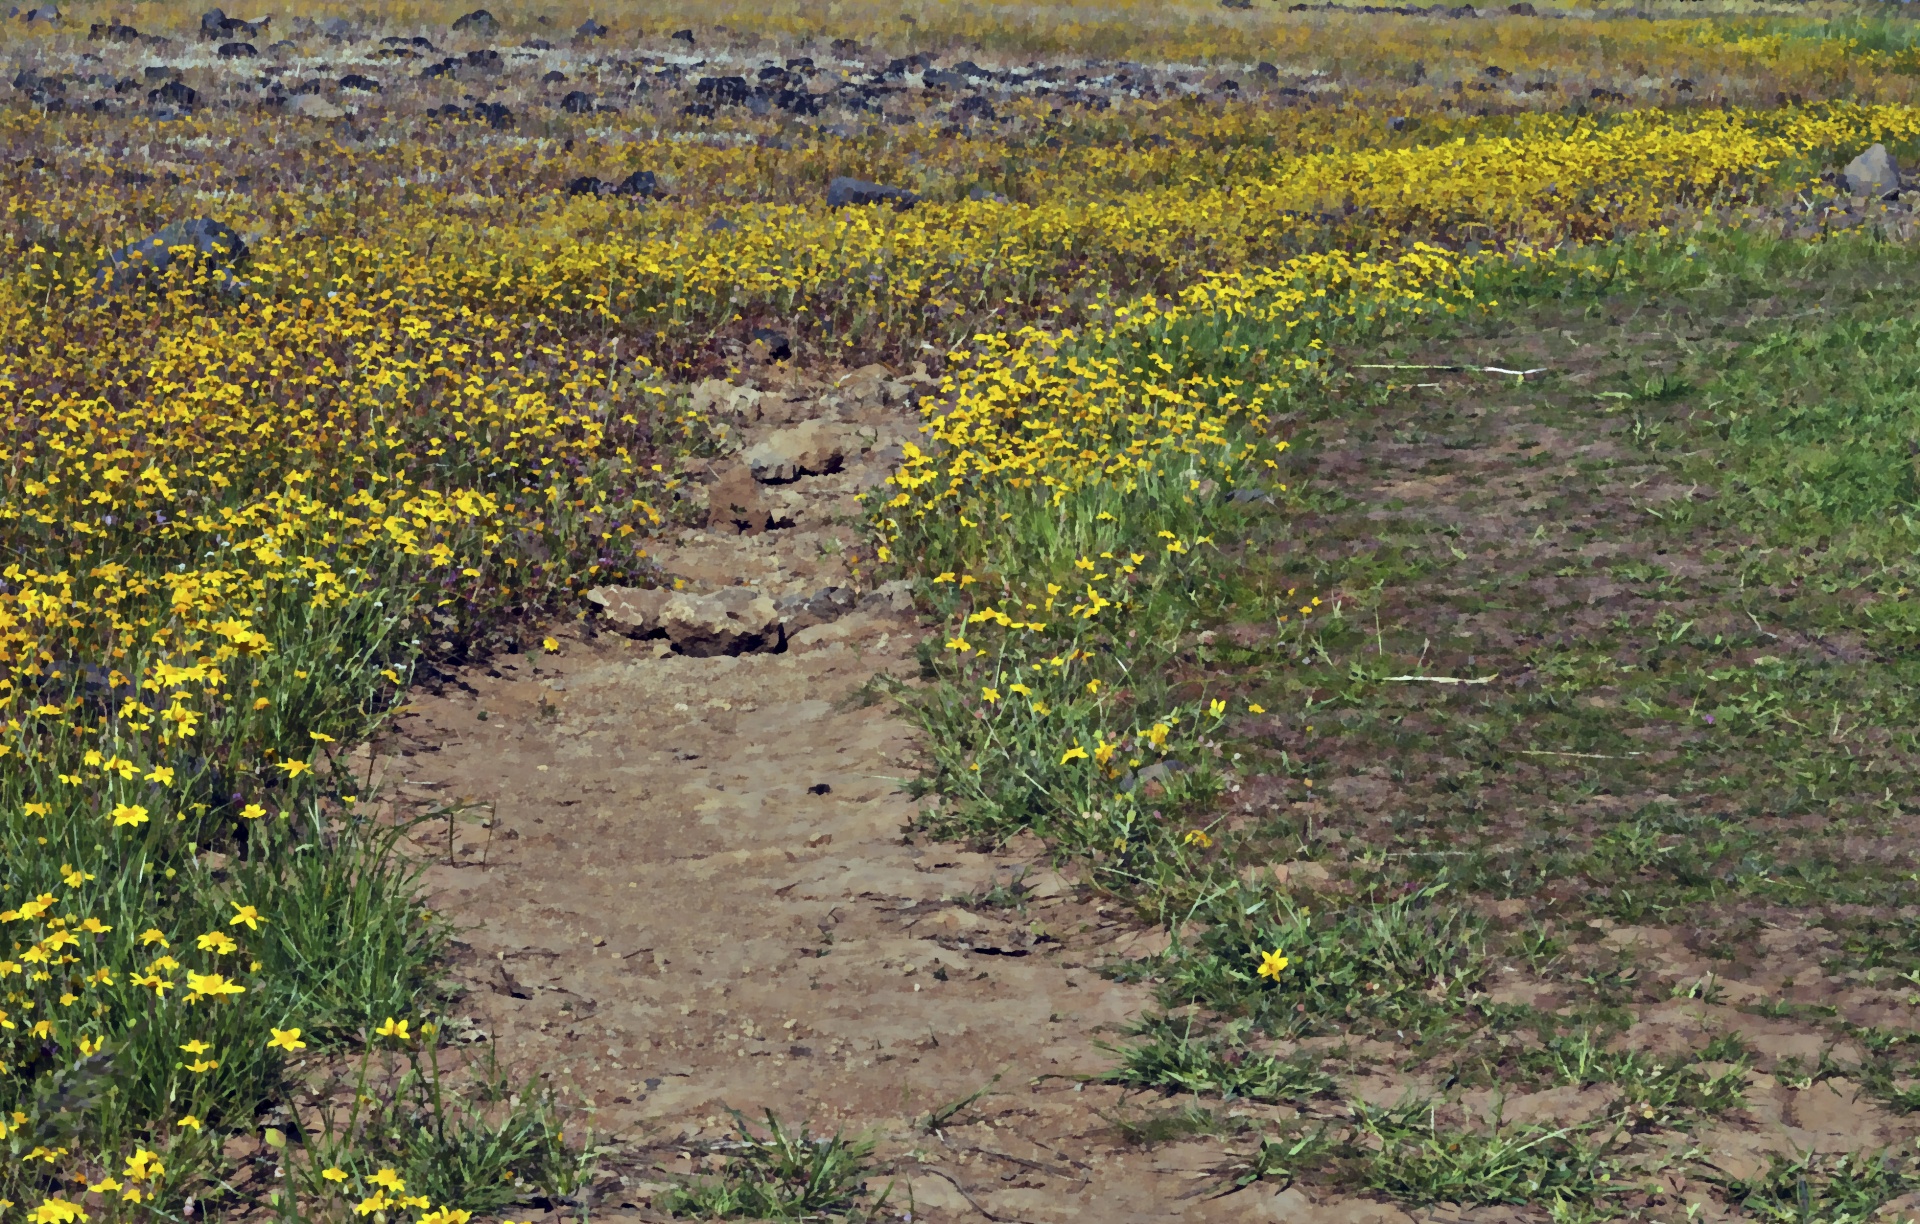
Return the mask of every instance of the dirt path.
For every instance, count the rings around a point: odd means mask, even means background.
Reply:
[[[913,816],[914,731],[863,692],[877,672],[911,678],[920,626],[878,597],[792,635],[780,651],[689,658],[664,641],[572,628],[559,651],[504,656],[462,672],[405,717],[389,769],[407,796],[473,804],[457,822],[424,830],[431,904],[463,926],[460,1007],[497,1040],[503,1060],[583,1103],[610,1148],[598,1208],[646,1212],[650,1194],[733,1126],[725,1108],[879,1138],[877,1185],[896,1182],[892,1203],[918,1220],[1231,1220],[1267,1218],[1271,1190],[1255,1189],[1212,1202],[1226,1157],[1212,1142],[1132,1149],[1103,1115],[1126,1107],[1118,1090],[1077,1081],[1107,1062],[1095,1045],[1143,1007],[1144,989],[1104,981],[1092,968],[1139,939],[1034,859],[1034,846],[985,855],[902,835]],[[738,577],[788,601],[852,581],[842,560],[854,538],[850,493],[882,474],[913,423],[882,394],[834,406],[830,395],[785,416],[837,415],[861,431],[841,470],[760,489],[789,507],[794,526],[751,535],[689,530],[655,542],[663,570],[704,591]],[[928,1113],[991,1086],[991,1093],[934,1131],[921,1124]],[[1011,883],[1025,873],[1017,904],[956,903]],[[764,419],[748,428],[749,446],[790,425]]]

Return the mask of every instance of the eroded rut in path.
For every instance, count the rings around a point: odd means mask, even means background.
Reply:
[[[911,678],[920,627],[888,598],[859,597],[841,559],[855,539],[852,494],[882,477],[914,425],[893,391],[869,377],[866,395],[791,387],[773,411],[747,406],[749,457],[790,440],[795,410],[842,425],[843,455],[813,458],[826,472],[759,488],[724,470],[712,486],[775,500],[790,527],[753,534],[691,530],[655,541],[654,556],[695,595],[738,580],[781,606],[794,629],[779,650],[690,658],[670,640],[570,627],[560,651],[500,656],[418,699],[400,725],[386,772],[414,802],[470,805],[453,821],[423,828],[430,904],[461,926],[459,1008],[496,1039],[502,1062],[591,1107],[592,1124],[609,1148],[595,1209],[649,1212],[649,1196],[733,1126],[725,1108],[879,1138],[877,1184],[895,1182],[892,1204],[919,1219],[1259,1219],[1264,1191],[1226,1196],[1218,1144],[1175,1144],[1144,1153],[1124,1145],[1107,1118],[1121,1094],[1076,1078],[1111,1062],[1095,1045],[1145,1006],[1144,990],[1103,980],[1092,968],[1139,936],[1081,900],[1025,846],[990,856],[910,837],[913,728],[862,692],[877,673]],[[1027,871],[1021,906],[962,905]],[[992,1092],[933,1133],[918,1121],[992,1083]],[[697,628],[679,645],[704,650]]]

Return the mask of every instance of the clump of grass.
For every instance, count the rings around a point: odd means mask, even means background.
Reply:
[[[1592,1198],[1602,1192],[1611,1167],[1606,1154],[1612,1138],[1593,1135],[1578,1128],[1499,1127],[1486,1131],[1445,1129],[1436,1124],[1430,1107],[1410,1102],[1387,1110],[1356,1105],[1355,1121],[1360,1135],[1377,1146],[1363,1166],[1363,1184],[1410,1203],[1537,1203]]]
[[[1250,1047],[1241,1039],[1245,1025],[1218,1030],[1162,1014],[1143,1017],[1128,1030],[1132,1041],[1118,1046],[1102,1046],[1119,1057],[1120,1063],[1097,1077],[1103,1082],[1164,1091],[1239,1097],[1265,1101],[1306,1099],[1330,1094],[1335,1086],[1332,1077],[1321,1070],[1319,1056],[1307,1052],[1285,1060]]]
[[[737,1140],[722,1146],[718,1174],[678,1186],[655,1201],[660,1208],[676,1216],[701,1219],[801,1219],[851,1211],[858,1204],[874,1144],[871,1139],[848,1140],[838,1133],[826,1138],[811,1135],[804,1126],[798,1132],[786,1129],[770,1109],[765,1115],[766,1133],[758,1136],[740,1112],[729,1109],[737,1125]],[[890,1195],[884,1191],[869,1208],[879,1209]]]

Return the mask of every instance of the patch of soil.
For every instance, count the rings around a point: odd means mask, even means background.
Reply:
[[[895,1184],[891,1201],[921,1220],[1231,1220],[1272,1218],[1270,1188],[1210,1198],[1233,1186],[1218,1142],[1132,1148],[1107,1118],[1129,1104],[1120,1090],[1083,1081],[1110,1062],[1098,1048],[1145,1006],[1146,990],[1102,979],[1100,962],[1140,951],[1138,929],[1085,900],[1026,843],[987,855],[911,837],[915,734],[868,687],[877,673],[911,680],[920,626],[884,601],[865,601],[838,618],[793,633],[779,651],[699,658],[583,624],[566,630],[560,652],[499,657],[414,702],[388,746],[383,770],[416,807],[452,805],[455,814],[420,827],[430,904],[462,929],[454,981],[466,992],[456,1008],[494,1038],[508,1072],[556,1088],[608,1147],[595,1209],[648,1213],[651,1196],[733,1126],[726,1109],[878,1139],[876,1187]],[[777,486],[800,497],[791,529],[744,535],[679,530],[653,543],[664,572],[698,591],[739,576],[782,596],[854,582],[843,560],[855,538],[845,499],[886,472],[888,439],[913,436],[905,408],[870,401],[836,410],[865,420],[872,439],[838,471]],[[971,900],[1017,881],[1018,906],[998,908]],[[928,1115],[984,1088],[981,1100],[930,1129]],[[746,423],[749,448],[785,426]]]

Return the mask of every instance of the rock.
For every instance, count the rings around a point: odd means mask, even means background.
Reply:
[[[254,44],[243,42],[232,42],[221,45],[218,50],[218,55],[223,58],[250,58],[257,57],[258,51]]]
[[[832,423],[815,420],[777,431],[747,450],[743,456],[755,479],[763,483],[775,484],[791,482],[804,475],[820,475],[838,471],[844,465],[848,444],[845,428]]]
[[[789,361],[793,355],[790,338],[780,332],[765,328],[755,328],[751,333],[751,340],[761,343],[765,347],[768,359],[774,361]]]
[[[692,46],[695,41],[694,32],[690,29],[684,29],[675,32],[670,36],[671,40],[682,41]]]
[[[690,410],[698,415],[735,414],[751,417],[763,393],[752,387],[737,386],[720,379],[708,379],[692,388],[689,405]]]
[[[784,634],[773,600],[754,589],[730,586],[708,596],[679,591],[667,600],[660,613],[660,624],[676,651],[694,657],[733,655],[765,649],[775,649],[784,643]]]
[[[1883,144],[1875,143],[1847,165],[1843,172],[1849,187],[1855,194],[1879,198],[1885,198],[1897,194],[1900,184],[1900,173],[1897,164]]]
[[[603,609],[605,620],[632,637],[651,637],[661,634],[660,615],[666,601],[675,594],[671,590],[622,587],[599,587],[588,591],[587,600]]]
[[[146,100],[169,106],[200,106],[200,91],[183,81],[170,81],[156,89],[146,91]]]
[[[827,203],[829,208],[890,203],[898,212],[910,208],[919,198],[915,193],[901,188],[891,187],[843,176],[832,178],[828,186]]]
[[[503,129],[512,126],[514,121],[513,113],[506,105],[499,103],[481,103],[475,105],[470,113],[471,118],[485,121],[492,129]]]
[[[458,33],[471,33],[487,36],[496,34],[499,29],[499,21],[486,9],[479,9],[468,13],[456,19],[451,25],[451,31]]]
[[[789,634],[833,621],[853,610],[856,602],[854,592],[848,588],[835,586],[825,588],[810,595],[787,596],[775,603]]]
[[[285,108],[287,112],[303,118],[325,120],[339,119],[347,112],[341,107],[316,94],[300,94],[289,99]]]
[[[204,13],[200,20],[200,33],[202,38],[210,40],[220,37],[224,34],[224,28],[227,18],[223,10],[217,8],[213,8]]]
[[[380,92],[382,88],[380,82],[360,74],[349,74],[339,79],[338,86],[343,89],[367,92]]]
[[[581,176],[571,180],[566,184],[565,191],[569,196],[606,194],[611,189],[609,184],[594,176]]]
[[[894,382],[890,371],[884,365],[873,363],[854,371],[838,380],[837,387],[844,395],[857,402],[889,404],[905,397],[906,385]]]
[[[885,583],[859,597],[859,607],[864,611],[879,613],[911,613],[915,610],[912,581],[897,578]]]
[[[29,23],[59,24],[62,19],[61,14],[55,6],[41,6],[27,9],[20,14],[20,20]]]
[[[141,38],[137,28],[114,21],[110,21],[104,25],[96,23],[89,26],[88,41],[133,42]]]
[[[155,281],[180,259],[193,259],[210,270],[212,280],[222,293],[237,295],[245,293],[244,284],[227,269],[246,258],[248,249],[237,233],[223,223],[209,218],[197,218],[167,226],[148,238],[109,253],[95,269],[95,283],[102,292],[121,293]]]
[[[698,97],[709,99],[714,105],[736,105],[746,102],[752,90],[743,76],[702,77],[696,81],[695,92]]]
[[[323,35],[330,39],[344,41],[352,40],[356,35],[355,27],[346,18],[332,17],[321,21],[318,27]]]
[[[577,90],[567,93],[559,104],[560,109],[571,114],[580,114],[591,113],[594,108],[594,100],[592,96],[584,91]]]
[[[558,84],[565,83],[568,79],[564,73],[558,70],[551,70],[543,75],[541,79],[543,84]]]
[[[655,197],[661,194],[658,188],[656,175],[653,171],[638,170],[629,175],[614,188],[615,193],[624,196]]]
[[[596,20],[590,18],[577,28],[576,35],[581,38],[596,38],[603,37],[609,32],[607,27]]]
[[[951,108],[950,114],[957,119],[974,119],[989,121],[997,119],[997,113],[991,104],[984,96],[972,95],[960,101]]]
[[[772,524],[773,516],[766,503],[759,486],[746,466],[734,466],[724,473],[709,489],[707,525],[710,529],[728,534],[755,535],[765,532]]]

